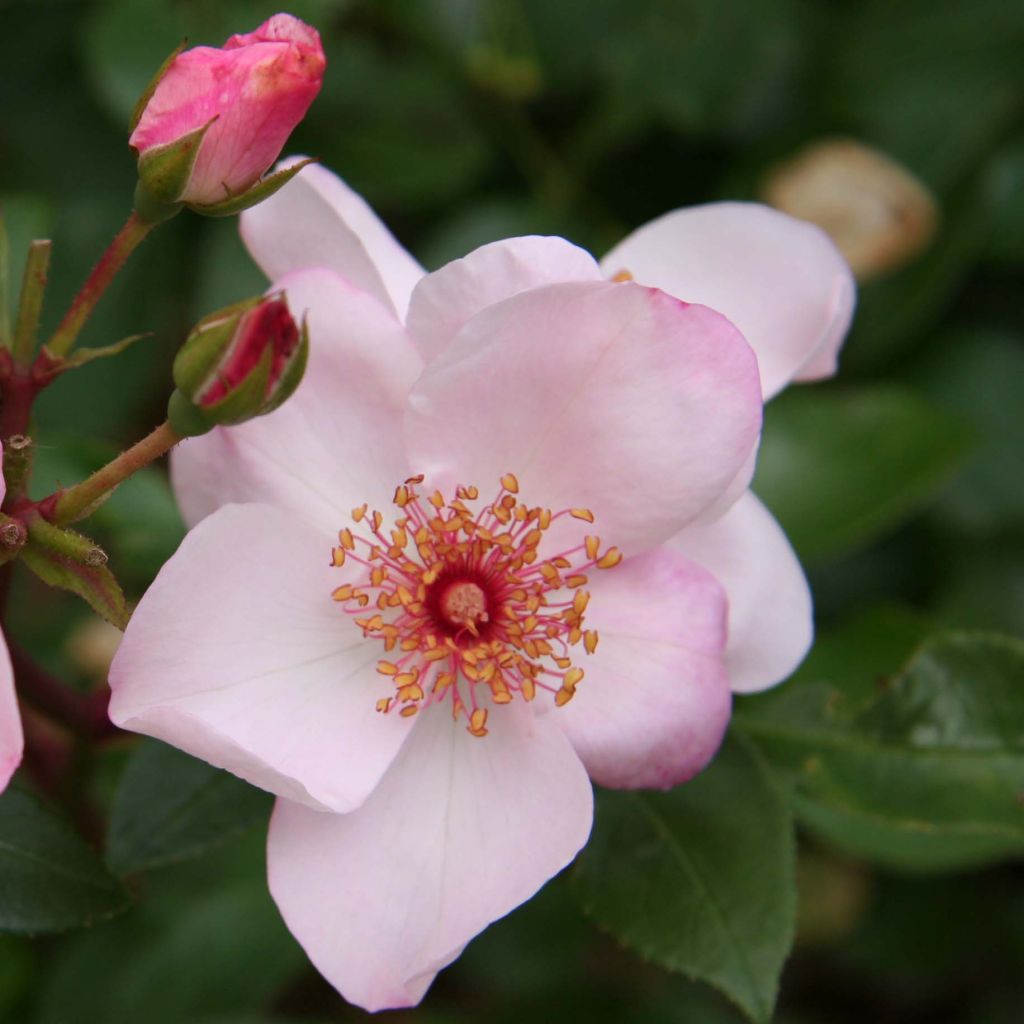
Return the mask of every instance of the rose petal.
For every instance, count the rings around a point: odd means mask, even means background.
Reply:
[[[240,225],[241,236],[254,259],[273,282],[296,270],[316,266],[329,267],[384,303],[400,319],[404,319],[412,289],[425,272],[415,259],[399,244],[362,197],[331,172],[317,165],[309,165],[272,196],[241,214]],[[290,166],[302,158],[294,157],[279,163],[278,170]]]
[[[474,935],[524,901],[574,858],[588,837],[592,816],[592,790],[578,758],[550,715],[535,718],[528,707],[519,703],[492,709],[486,738],[471,737],[443,706],[423,711],[409,741],[373,795],[358,811],[344,815],[319,815],[287,801],[279,801],[272,820],[268,845],[268,873],[271,892],[287,924],[318,969],[351,1002],[370,1010],[417,1004],[439,970],[451,962]]]
[[[377,641],[365,641],[360,630],[330,597],[341,578],[329,566],[332,536],[320,534],[281,510],[262,505],[226,506],[191,531],[139,603],[111,668],[111,718],[117,725],[161,739],[266,789],[320,809],[347,810],[359,805],[375,786],[400,747],[410,727],[408,719],[375,713],[375,702],[390,690],[375,668],[383,648]]]
[[[721,312],[737,326],[757,353],[765,400],[794,379],[817,379],[835,373],[837,356],[851,320],[855,299],[855,286],[851,271],[832,242],[820,228],[759,204],[724,202],[677,210],[639,227],[602,259],[602,268],[609,276],[626,269],[640,283],[656,286],[686,301],[703,303]]]
[[[731,697],[722,657],[727,609],[723,588],[707,571],[665,547],[626,560],[610,571],[591,573],[585,626],[598,630],[599,640],[596,652],[573,659],[586,672],[572,700],[550,714],[565,730],[594,781],[614,788],[669,788],[692,777],[704,767],[717,750],[730,717]]]
[[[559,237],[527,236],[498,241],[480,247],[465,257],[451,262],[420,280],[413,292],[406,321],[409,331],[426,361],[432,360],[445,348],[469,319],[484,308],[521,292],[547,284],[577,280],[602,280],[601,272],[591,254]]]
[[[761,403],[755,358],[732,324],[710,309],[688,305],[656,290],[631,284],[570,283],[531,290],[491,307],[474,317],[445,351],[429,365],[411,392],[405,432],[412,466],[440,481],[476,484],[486,495],[504,472],[517,474],[525,499],[556,509],[585,505],[597,515],[596,532],[629,553],[656,545],[695,517],[725,489],[747,457],[759,432]]]
[[[297,319],[308,310],[311,342],[309,365],[297,392],[273,413],[233,428],[218,428],[206,435],[184,441],[172,455],[172,481],[185,518],[191,525],[226,502],[263,501],[289,509],[333,533],[350,517],[351,509],[367,501],[379,507],[390,503],[395,485],[408,476],[400,428],[408,388],[418,375],[422,363],[400,324],[374,299],[324,268],[297,272],[277,284],[286,291],[290,308]]]
[[[667,542],[669,547],[687,556],[711,572],[723,584],[729,600],[728,635],[725,660],[733,692],[750,692],[767,688],[788,677],[805,657],[813,638],[812,598],[801,566],[779,524],[752,492],[747,492],[723,517],[711,524],[690,526]]]
[[[0,632],[0,793],[4,790],[21,761],[23,752],[23,737],[20,716],[14,683],[13,671],[5,642]],[[2,500],[3,482],[0,473],[0,500]]]

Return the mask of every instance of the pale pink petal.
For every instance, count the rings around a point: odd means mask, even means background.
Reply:
[[[723,584],[729,600],[728,637],[725,659],[732,689],[738,693],[761,690],[787,678],[801,662],[813,640],[813,618],[810,592],[800,564],[779,524],[752,492],[748,492],[717,522],[687,528],[668,541],[668,546],[690,558],[711,572]]]
[[[404,741],[410,720],[375,712],[375,702],[390,690],[375,669],[382,647],[364,636],[330,595],[341,579],[329,566],[333,535],[321,534],[281,510],[262,505],[236,505],[223,508],[193,529],[150,587],[134,613],[111,669],[111,719],[122,727],[155,736],[266,789],[321,809],[348,810],[360,804],[375,786]]]
[[[602,260],[602,269],[610,276],[626,270],[639,282],[658,287],[686,301],[706,304],[728,317],[740,330],[757,353],[765,399],[769,398],[794,379],[815,379],[835,373],[838,352],[850,324],[855,300],[855,284],[848,265],[823,230],[766,206],[725,201],[670,212],[634,231]]]
[[[593,282],[552,285],[525,292],[485,310],[469,321],[449,347],[429,366],[411,391],[406,433],[411,465],[439,481],[476,484],[486,496],[504,472],[517,474],[524,500],[554,509],[584,506],[597,514],[596,533],[628,554],[654,545],[674,533],[714,501],[736,475],[759,435],[761,404],[756,362],[748,345],[727,320],[705,307],[687,305],[657,290],[634,285]]]
[[[242,213],[239,228],[251,255],[273,282],[298,269],[320,265],[334,270],[388,306],[400,319],[404,319],[412,290],[425,271],[395,239],[361,196],[350,189],[341,179],[318,165],[308,166],[270,198]],[[292,165],[298,158],[280,162],[278,169]]]
[[[443,350],[472,316],[488,306],[526,290],[547,284],[578,280],[602,280],[601,272],[591,254],[559,237],[526,236],[489,243],[421,279],[413,292],[406,321],[409,331],[428,363]]]
[[[286,508],[333,532],[349,519],[352,508],[368,501],[379,508],[390,503],[395,486],[408,476],[401,436],[401,422],[408,389],[420,371],[421,361],[401,326],[378,301],[325,269],[298,272],[280,281],[296,319],[308,310],[310,338],[309,366],[297,392],[275,412],[236,427],[221,428],[178,445],[172,456],[172,481],[185,518],[191,525],[226,502],[263,501]]]
[[[594,781],[613,788],[668,788],[689,779],[704,767],[717,750],[730,717],[731,697],[722,657],[726,628],[727,605],[723,589],[707,571],[665,547],[628,559],[610,571],[592,573],[588,587],[591,594],[585,625],[598,631],[599,643],[593,655],[580,654],[573,662],[586,672],[571,701],[550,713],[565,730]]]
[[[13,671],[5,642],[0,632],[0,793],[4,790],[21,761],[23,750],[23,739],[20,716],[14,684]],[[3,482],[0,472],[0,500],[2,500]]]
[[[271,824],[268,846],[268,873],[271,892],[287,925],[315,965],[346,999],[369,1010],[413,1005],[420,1000],[437,972],[453,960],[472,937],[534,894],[550,878],[569,863],[588,838],[592,817],[592,790],[582,765],[550,715],[535,718],[522,702],[492,709],[486,738],[472,737],[443,705],[421,712],[411,737],[377,789],[359,810],[345,815],[318,814],[285,800],[278,802]]]

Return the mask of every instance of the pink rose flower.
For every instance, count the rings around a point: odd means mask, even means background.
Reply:
[[[11,662],[2,632],[0,632],[0,793],[5,790],[14,772],[21,762],[23,751],[23,736]],[[6,485],[2,470],[3,451],[0,445],[0,505],[6,494]]]
[[[173,196],[159,195],[159,199],[201,206],[216,205],[239,195],[255,185],[280,153],[290,133],[302,119],[320,88],[326,62],[317,31],[288,14],[277,14],[251,33],[232,36],[222,48],[198,47],[179,53],[165,70],[143,110],[128,142],[138,153],[143,179],[147,159],[209,124],[187,178]]]
[[[493,243],[427,276],[358,197],[322,168],[307,168],[271,200],[242,217],[248,247],[297,310],[307,310],[312,338],[309,371],[293,398],[271,416],[181,445],[173,465],[176,491],[192,530],[140,603],[112,669],[112,718],[120,725],[159,737],[278,794],[268,845],[268,883],[286,922],[322,973],[351,1001],[370,1009],[414,1004],[475,934],[522,902],[571,860],[588,838],[592,814],[590,779],[614,787],[668,787],[690,778],[713,757],[728,721],[733,690],[766,687],[791,672],[811,641],[810,599],[802,572],[778,525],[747,490],[759,432],[763,382],[826,372],[851,312],[846,270],[821,232],[761,208],[725,205],[694,229],[697,279],[727,270],[744,303],[732,302],[731,317],[749,311],[762,365],[735,326],[719,313],[649,286],[630,238],[604,267],[563,239],[530,237]],[[719,229],[743,243],[727,258]]]

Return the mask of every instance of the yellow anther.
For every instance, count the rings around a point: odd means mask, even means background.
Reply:
[[[355,546],[354,539],[350,529],[346,528],[340,530],[338,536],[341,546],[347,551],[353,551]]]
[[[341,602],[348,601],[353,595],[353,586],[349,584],[341,586],[332,591],[332,596],[333,600]]]
[[[393,499],[393,503],[403,509],[412,499],[412,495],[409,488],[404,485],[399,485],[396,489]]]
[[[566,577],[565,581],[565,585],[570,588],[576,588],[585,585],[588,581],[588,577],[583,574],[577,574]]]
[[[352,510],[351,515],[354,522],[358,523],[362,521],[366,513],[368,507],[366,503],[362,505],[353,509]]]
[[[592,524],[595,520],[594,514],[589,509],[583,508],[572,508],[570,511],[570,515],[574,518],[585,521]]]
[[[590,596],[589,591],[577,590],[573,597],[573,602],[572,606],[577,615],[582,615],[586,609],[589,602]]]
[[[519,490],[518,480],[514,474],[509,473],[501,476],[501,483],[503,488],[512,494],[517,494]]]
[[[423,474],[419,474],[410,477],[405,480],[406,485],[417,485],[423,482],[425,478]]]
[[[332,565],[335,567],[339,567],[345,565],[346,553],[343,547],[334,547],[332,550]]]
[[[600,538],[595,536],[587,536],[585,539],[585,549],[588,559],[593,560],[597,558],[600,545]]]
[[[623,269],[615,273],[610,279],[614,283],[624,283],[634,281],[633,275],[629,270]]]
[[[555,693],[555,703],[557,707],[562,707],[570,701],[574,695],[574,690],[562,688]]]
[[[413,703],[405,705],[401,708],[400,713],[402,717],[409,717],[416,714],[418,712],[420,705]]]
[[[588,654],[593,654],[598,645],[599,639],[599,633],[595,630],[585,630],[583,636],[584,648]]]
[[[405,703],[419,701],[424,698],[424,693],[419,684],[415,683],[399,688],[396,696],[398,700]]]
[[[392,703],[392,698],[381,698],[376,703],[376,710],[380,713],[386,713],[391,709]]]
[[[578,667],[574,667],[567,672],[563,680],[563,687],[571,689],[574,689],[578,682],[582,680],[584,676],[584,671]]]
[[[620,564],[624,557],[617,547],[610,547],[601,558],[597,560],[597,567],[601,569],[608,569]]]
[[[486,729],[487,711],[481,708],[477,708],[472,713],[468,730],[472,735],[480,737],[485,736],[489,730]]]
[[[383,660],[377,662],[377,672],[383,675],[390,676],[396,676],[399,671],[398,666],[393,663]]]
[[[447,649],[439,647],[431,647],[423,653],[424,660],[430,662],[442,660],[448,657],[450,652]]]

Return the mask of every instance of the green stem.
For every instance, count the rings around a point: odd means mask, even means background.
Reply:
[[[166,421],[148,435],[115,459],[83,481],[53,497],[52,504],[45,514],[50,521],[59,525],[64,525],[83,517],[120,483],[164,454],[182,439]],[[50,499],[45,499],[39,506],[45,510],[50,504]]]
[[[52,356],[64,356],[73,348],[81,331],[104,292],[131,254],[145,238],[155,225],[142,219],[133,211],[120,231],[115,237],[86,280],[51,339],[47,343],[47,348]]]
[[[52,244],[47,240],[36,240],[31,243],[25,265],[17,320],[13,337],[12,354],[16,363],[26,368],[32,361],[37,340],[39,321],[47,279],[47,272]]]
[[[77,533],[54,525],[36,513],[29,518],[26,525],[28,537],[38,545],[76,562],[92,567],[100,567],[107,563],[107,554],[88,538]]]

